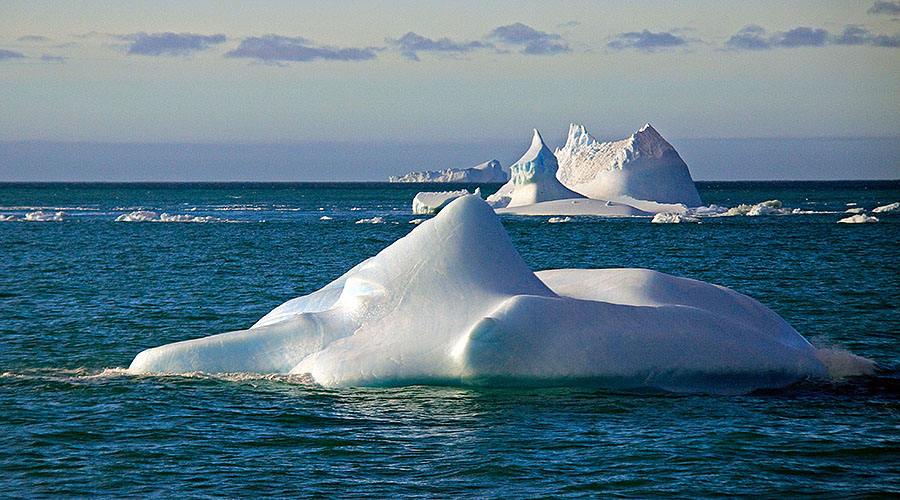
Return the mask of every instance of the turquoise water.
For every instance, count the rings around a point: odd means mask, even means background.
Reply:
[[[410,201],[421,186],[365,184],[0,184],[0,217],[65,211],[59,222],[0,221],[0,497],[160,497],[302,497],[384,498],[395,497],[698,497],[747,495],[828,497],[900,495],[900,342],[900,230],[900,213],[878,214],[879,224],[835,224],[852,205],[869,209],[900,200],[900,182],[807,183],[698,183],[704,202],[728,206],[774,199],[811,213],[779,216],[708,218],[700,224],[650,224],[648,219],[576,219],[564,224],[548,224],[547,218],[503,217],[503,223],[525,261],[535,270],[564,267],[645,267],[729,286],[770,306],[816,345],[847,350],[880,363],[874,376],[801,383],[789,388],[734,397],[561,388],[499,389],[421,386],[389,389],[322,389],[304,377],[232,375],[180,377],[127,376],[121,369],[143,348],[247,327],[283,301],[314,291],[413,229]],[[173,215],[216,218],[206,223],[125,223],[114,218],[140,209]],[[383,224],[355,224],[379,216]]]

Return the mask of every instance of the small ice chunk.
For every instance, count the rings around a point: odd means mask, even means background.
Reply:
[[[856,207],[854,208],[850,208],[846,210],[845,209],[845,213],[856,214],[863,213],[865,209],[861,207]]]
[[[657,213],[650,222],[655,223],[671,223],[692,222],[696,222],[697,218],[688,215],[673,213]]]
[[[858,214],[836,221],[839,223],[875,223],[880,221],[875,217],[864,214]]]
[[[382,217],[376,216],[376,217],[357,220],[355,223],[358,224],[366,224],[364,223],[373,224],[381,224],[385,223],[385,221]]]
[[[34,212],[27,213],[24,219],[26,221],[62,221],[64,217],[68,215],[66,212],[62,211],[53,212],[41,211],[36,211]]]
[[[565,216],[567,217],[552,217],[548,219],[548,223],[564,223],[569,222],[573,220],[571,217]]]
[[[421,192],[417,193],[412,202],[412,210],[413,214],[433,214],[437,212],[456,198],[470,194],[467,190],[463,190],[436,192]],[[480,195],[480,191],[477,193]]]
[[[874,213],[883,213],[897,211],[900,207],[900,202],[895,202],[890,204],[876,207],[871,211]]]
[[[326,221],[331,220],[333,220],[333,218],[329,216],[324,216],[320,217],[320,220]]]
[[[410,225],[411,224],[417,225],[422,223],[426,219],[417,218],[409,221]]]

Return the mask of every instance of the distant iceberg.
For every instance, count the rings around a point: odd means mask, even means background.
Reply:
[[[761,388],[783,387],[808,377],[826,377],[829,371],[817,357],[817,350],[775,313],[753,299],[723,287],[643,269],[552,270],[533,273],[520,258],[494,212],[477,196],[462,196],[402,238],[316,292],[289,301],[274,309],[249,329],[161,346],[138,353],[128,371],[132,373],[244,372],[309,374],[324,386],[390,386],[426,383],[481,385],[560,385],[585,384],[622,389],[653,388],[671,391],[737,394]]]
[[[567,187],[589,198],[624,202],[628,199],[641,200],[667,204],[681,204],[687,207],[699,207],[702,203],[687,166],[678,153],[651,125],[647,124],[627,139],[614,142],[599,142],[590,135],[582,125],[571,124],[565,146],[555,151],[559,164],[558,179]]]
[[[500,162],[494,159],[476,166],[467,168],[449,169],[434,171],[413,172],[400,176],[389,176],[389,182],[447,182],[470,183],[503,183],[507,181],[508,177],[506,173],[502,168]]]

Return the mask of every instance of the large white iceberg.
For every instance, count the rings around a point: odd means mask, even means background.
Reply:
[[[600,142],[593,138],[582,125],[571,124],[566,144],[555,152],[559,162],[558,179],[567,187],[589,198],[616,201],[634,205],[628,200],[641,200],[669,204],[680,204],[690,207],[699,207],[702,203],[687,166],[675,149],[648,123],[627,139],[614,142]]]
[[[472,183],[481,183],[506,182],[508,178],[499,161],[495,159],[469,168],[447,169],[436,171],[413,172],[400,176],[389,176],[389,182],[449,182]]]
[[[642,269],[530,271],[518,255],[493,210],[479,198],[465,195],[394,243],[315,293],[286,302],[262,318],[252,328],[148,349],[138,354],[128,370],[132,373],[243,372],[308,374],[325,386],[371,386],[422,383],[500,385],[547,385],[588,384],[618,388],[656,388],[675,391],[742,393],[759,388],[784,386],[807,377],[827,376],[827,368],[816,358],[816,349],[775,313],[751,298],[719,286]]]

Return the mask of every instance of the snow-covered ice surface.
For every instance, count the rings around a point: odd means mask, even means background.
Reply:
[[[519,256],[493,210],[477,196],[465,196],[455,200],[434,217],[317,292],[284,303],[249,329],[166,345],[140,352],[128,370],[132,373],[244,372],[309,374],[324,386],[374,386],[431,383],[494,385],[550,385],[589,384],[618,388],[653,388],[676,391],[740,394],[759,388],[785,386],[807,377],[825,377],[828,373],[815,348],[771,310],[751,298],[719,286],[642,269],[530,271]]]
[[[400,176],[390,176],[389,182],[457,182],[480,183],[506,182],[509,178],[506,172],[502,168],[500,162],[494,159],[476,166],[467,168],[451,169],[436,171],[413,172]]]
[[[647,124],[627,139],[613,142],[599,142],[590,135],[582,125],[571,124],[566,144],[555,151],[559,163],[558,178],[567,187],[589,198],[618,201],[623,197],[661,203],[680,204],[690,207],[701,206],[702,202],[686,165],[677,152],[653,127]]]
[[[859,223],[874,223],[879,222],[879,219],[873,216],[869,216],[865,214],[852,215],[852,216],[841,219],[836,222],[841,223],[848,223],[852,224]]]
[[[897,211],[900,207],[900,202],[895,202],[890,204],[879,206],[872,210],[873,213],[883,213]]]
[[[467,190],[463,190],[436,192],[421,192],[417,193],[412,202],[412,213],[417,215],[434,214],[455,199],[459,197],[471,194]],[[481,193],[480,188],[476,188],[474,195],[481,197]]]

